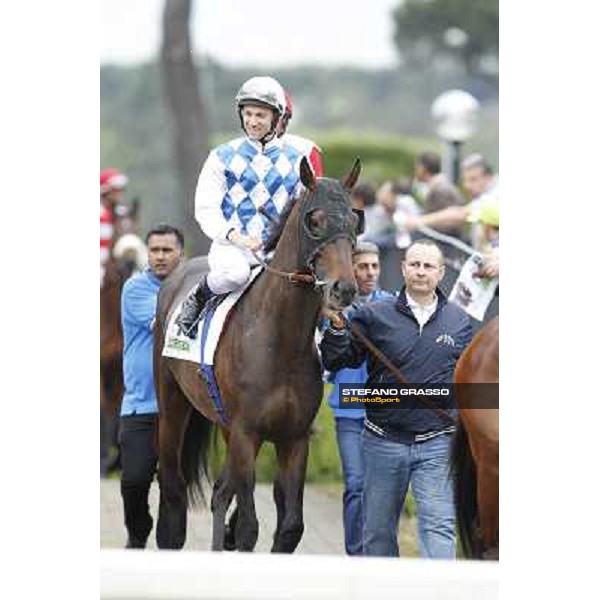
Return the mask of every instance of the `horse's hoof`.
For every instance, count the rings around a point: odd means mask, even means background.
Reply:
[[[228,525],[225,526],[224,542],[223,549],[227,551],[235,551],[237,548],[235,541],[235,533],[233,529]]]

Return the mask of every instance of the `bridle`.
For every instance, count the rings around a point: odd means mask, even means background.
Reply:
[[[299,251],[299,262],[305,265],[304,269],[290,272],[277,269],[268,264],[257,252],[251,251],[254,257],[265,270],[292,283],[301,283],[311,285],[318,291],[332,283],[330,279],[319,279],[315,264],[320,254],[325,247],[339,239],[348,239],[353,249],[356,244],[356,236],[363,232],[359,229],[364,223],[364,217],[361,211],[350,208],[349,199],[339,190],[328,187],[320,187],[311,192],[307,191],[308,197],[300,199],[300,213],[298,217],[300,246]],[[323,210],[326,216],[326,228],[322,233],[316,234],[311,231],[308,222],[311,214],[318,210]],[[261,206],[258,211],[274,224],[276,220]],[[338,204],[338,210],[332,210],[331,206],[332,202]]]
[[[254,251],[251,251],[254,257],[265,270],[275,275],[283,278],[292,283],[302,283],[312,285],[317,289],[331,282],[327,280],[320,280],[312,270],[308,273],[300,271],[289,272],[277,269],[269,265],[259,254]]]

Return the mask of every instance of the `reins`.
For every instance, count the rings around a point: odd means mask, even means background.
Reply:
[[[293,283],[299,283],[312,284],[317,288],[325,285],[329,282],[323,280],[319,280],[313,273],[304,273],[296,271],[292,272],[288,272],[277,269],[269,265],[258,253],[253,250],[250,251],[254,257],[265,270],[275,275],[283,278]],[[263,215],[272,223],[277,223],[276,219],[265,210],[264,206],[258,207],[258,212]]]
[[[329,282],[322,280],[318,280],[314,274],[298,272],[299,271],[291,272],[283,271],[270,266],[259,254],[254,251],[251,251],[252,254],[264,269],[273,274],[281,277],[293,283],[302,283],[311,284],[318,288],[325,285]]]
[[[350,321],[348,324],[351,331],[375,357],[381,361],[392,373],[399,383],[405,384],[409,383],[398,368],[393,363],[374,343],[369,340],[356,324]],[[435,411],[437,414],[450,421],[455,425],[458,425],[459,420],[453,416],[450,412],[439,407],[425,397],[417,396],[420,401],[429,408]]]

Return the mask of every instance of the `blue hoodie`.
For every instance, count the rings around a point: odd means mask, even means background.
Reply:
[[[121,298],[122,325],[124,338],[124,346],[123,369],[125,389],[121,407],[121,416],[136,414],[150,414],[158,412],[153,376],[153,329],[158,293],[162,281],[149,268],[143,272],[132,276],[124,285]]]

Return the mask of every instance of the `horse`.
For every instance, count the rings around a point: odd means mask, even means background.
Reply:
[[[259,534],[254,501],[255,459],[264,441],[274,442],[279,467],[272,490],[278,518],[271,552],[293,553],[304,534],[303,495],[308,455],[309,431],[321,401],[323,389],[320,361],[315,342],[315,331],[324,306],[339,311],[351,303],[357,291],[352,265],[352,251],[360,222],[354,209],[348,196],[360,173],[360,160],[341,181],[328,178],[315,178],[305,157],[300,162],[300,179],[305,188],[297,200],[290,200],[264,247],[265,254],[274,249],[272,261],[247,289],[231,313],[216,350],[214,368],[227,420],[221,419],[195,364],[162,356],[165,329],[171,314],[206,270],[206,258],[195,258],[179,266],[160,287],[154,333],[154,374],[159,407],[159,476],[160,496],[157,538],[159,548],[179,549],[185,544],[187,505],[202,496],[202,481],[208,480],[207,463],[211,434],[219,426],[227,443],[223,468],[214,484],[211,501],[213,519],[211,550],[224,550],[226,512],[235,495],[236,501],[235,545],[239,551],[253,551]]]
[[[118,463],[117,432],[119,409],[124,390],[122,365],[123,339],[121,320],[120,298],[123,284],[135,270],[143,267],[147,259],[143,242],[138,236],[132,233],[136,226],[139,207],[139,202],[135,199],[129,207],[119,206],[115,213],[115,232],[110,256],[105,264],[100,290],[100,399],[101,421],[101,474],[105,475],[116,467]]]
[[[499,380],[499,316],[491,320],[477,333],[460,358],[456,366],[454,377],[460,414],[460,421],[453,443],[451,455],[451,470],[453,475],[458,530],[465,557],[480,559],[498,559],[499,553],[499,412],[497,404],[497,387]]]

